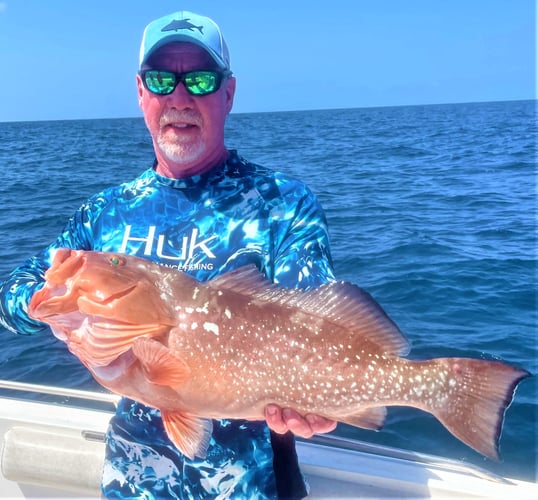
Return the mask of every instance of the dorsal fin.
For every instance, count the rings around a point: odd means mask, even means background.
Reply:
[[[254,264],[249,264],[227,272],[205,283],[209,287],[216,290],[230,290],[240,294],[257,295],[264,292],[269,293],[270,290],[288,292],[289,289],[282,288],[267,279]]]
[[[297,308],[313,316],[320,317],[358,334],[380,346],[383,352],[392,355],[406,355],[409,350],[409,343],[397,326],[368,292],[353,284],[346,282],[331,282],[309,291],[282,288],[266,279],[254,265],[239,268],[223,275],[207,283],[210,288],[218,290],[229,290],[249,297],[254,301],[276,304],[286,309]]]

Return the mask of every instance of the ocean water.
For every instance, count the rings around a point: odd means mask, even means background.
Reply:
[[[412,345],[410,357],[464,356],[504,360],[538,374],[536,323],[536,101],[501,102],[230,115],[227,127],[227,144],[248,159],[304,179],[321,200],[328,217],[335,268],[338,278],[349,280],[368,290],[408,336]],[[17,265],[53,240],[68,218],[88,196],[105,187],[133,178],[152,164],[151,141],[141,118],[101,120],[0,123],[0,163],[4,180],[0,185],[0,281]],[[378,433],[340,425],[338,435],[459,459],[511,477],[536,480],[538,390],[535,376],[522,382],[506,415],[501,444],[502,463],[490,462],[454,439],[431,415],[409,408],[391,408],[384,429]],[[90,375],[52,335],[18,336],[1,329],[0,378],[81,388],[97,388]]]

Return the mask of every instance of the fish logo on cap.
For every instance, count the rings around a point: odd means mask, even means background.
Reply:
[[[203,25],[197,26],[190,22],[189,18],[182,20],[175,20],[166,26],[162,28],[161,32],[172,31],[176,31],[184,29],[187,29],[193,32],[195,28],[203,35]]]

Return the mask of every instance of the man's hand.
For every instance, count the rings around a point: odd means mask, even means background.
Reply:
[[[270,429],[279,434],[283,434],[289,431],[302,438],[310,438],[315,434],[328,433],[336,428],[337,422],[314,414],[308,414],[304,416],[289,408],[283,409],[276,405],[271,404],[266,406],[265,411],[265,418]]]

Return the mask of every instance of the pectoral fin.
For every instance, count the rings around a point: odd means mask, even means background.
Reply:
[[[174,387],[181,384],[190,376],[191,372],[190,368],[184,361],[173,354],[166,346],[155,340],[145,337],[139,337],[133,342],[132,347],[133,354],[138,358],[142,365],[148,381],[154,384]]]
[[[165,429],[169,438],[183,454],[192,460],[194,457],[205,458],[211,439],[213,425],[211,420],[198,418],[188,414],[180,412],[173,412],[161,411]]]

